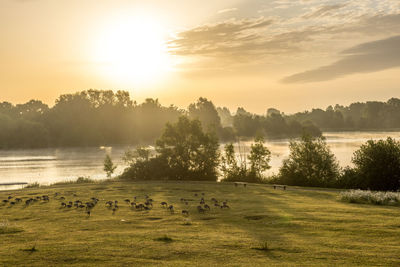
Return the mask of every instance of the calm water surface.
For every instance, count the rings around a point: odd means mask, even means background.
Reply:
[[[100,148],[94,147],[92,148],[73,148],[51,149],[17,150],[8,150],[4,151],[0,150],[0,183],[23,182],[31,183],[38,182],[41,184],[50,184],[61,181],[74,180],[81,176],[89,176],[94,179],[102,179],[106,178],[103,168],[103,162],[106,152],[110,154],[114,162],[118,167],[115,173],[118,174],[126,167],[121,159],[128,147],[114,147]],[[369,139],[382,139],[390,136],[400,140],[400,132],[324,132],[328,145],[329,145],[342,166],[350,165],[353,152]],[[270,174],[277,172],[283,159],[288,156],[289,152],[288,145],[290,140],[285,139],[265,142],[272,153],[271,166],[273,167],[267,172]],[[249,146],[251,142],[244,142],[240,144],[240,150],[245,153],[249,151]],[[0,186],[0,190],[17,188],[21,186]]]

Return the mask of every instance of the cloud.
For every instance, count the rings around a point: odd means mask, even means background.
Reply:
[[[217,13],[220,14],[231,12],[237,11],[239,9],[235,8],[229,8],[227,9],[223,9],[218,11]]]
[[[379,71],[391,68],[400,67],[400,35],[381,40],[361,44],[352,48],[345,50],[340,54],[344,57],[330,65],[299,73],[289,76],[283,79],[282,82],[287,83],[303,83],[310,82],[325,81],[357,73],[366,73]]]
[[[322,17],[331,16],[332,15],[332,11],[335,11],[340,9],[346,6],[346,4],[335,4],[331,5],[327,5],[321,6],[314,11],[305,15],[303,15],[303,18],[309,19],[314,18],[318,18]]]
[[[246,47],[249,49],[253,49],[259,45],[257,42],[259,40],[258,31],[264,29],[274,22],[270,19],[261,17],[256,19],[241,19],[243,20],[232,19],[227,21],[214,24],[210,24],[196,27],[186,31],[180,32],[177,39],[173,40],[169,43],[170,52],[174,54],[183,55],[221,55],[225,54],[230,55],[236,51],[242,50]]]
[[[177,38],[169,42],[170,53],[177,55],[188,56],[203,56],[219,58],[230,58],[231,61],[237,60],[241,61],[245,60],[259,60],[265,56],[273,55],[278,56],[286,56],[300,52],[307,52],[309,55],[318,53],[315,47],[323,43],[325,48],[329,46],[329,42],[341,40],[348,42],[352,37],[356,41],[362,40],[367,41],[373,38],[382,38],[400,34],[400,14],[378,14],[359,16],[357,19],[329,25],[309,25],[297,27],[294,25],[287,24],[282,20],[262,17],[258,18],[237,20],[233,19],[219,23],[203,25],[178,33]]]

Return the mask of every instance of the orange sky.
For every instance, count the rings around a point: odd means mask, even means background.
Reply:
[[[319,1],[307,0],[185,1],[71,0],[1,0],[0,5],[0,100],[18,103],[38,98],[51,105],[60,94],[74,92],[91,88],[102,89],[129,90],[133,98],[140,102],[147,97],[159,98],[164,105],[175,104],[183,108],[201,96],[209,98],[218,106],[226,106],[233,110],[241,106],[252,112],[263,113],[268,107],[274,107],[288,113],[316,107],[370,100],[386,100],[391,97],[400,97],[399,83],[400,71],[400,4],[398,0]]]

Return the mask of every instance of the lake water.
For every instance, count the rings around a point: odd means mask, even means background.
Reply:
[[[126,166],[122,160],[123,154],[129,147],[93,147],[91,148],[69,148],[47,149],[17,150],[0,150],[0,184],[5,183],[23,182],[32,183],[37,182],[41,184],[50,184],[61,181],[74,180],[82,176],[89,176],[94,179],[104,179],[106,176],[103,170],[103,161],[106,154],[110,154],[114,162],[118,167],[115,173],[120,174]],[[351,165],[351,159],[353,152],[369,139],[383,139],[390,136],[396,139],[400,140],[400,132],[325,132],[324,135],[327,139],[328,144],[339,161],[341,166]],[[267,174],[277,173],[283,159],[288,156],[289,152],[288,146],[289,140],[285,139],[281,140],[267,141],[266,144],[272,153],[272,158],[270,164],[272,167]],[[239,145],[242,152],[248,152],[251,142],[244,142]],[[22,186],[0,186],[0,190],[18,188]]]

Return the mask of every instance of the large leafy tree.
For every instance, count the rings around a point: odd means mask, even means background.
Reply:
[[[354,186],[365,189],[378,190],[390,190],[394,191],[400,189],[400,142],[397,141],[389,137],[385,140],[380,140],[376,141],[372,140],[367,141],[367,143],[362,145],[354,154],[352,161],[355,166],[353,170],[354,171],[353,176],[357,181]]]
[[[279,181],[286,184],[304,186],[319,186],[326,187],[335,185],[337,179],[340,173],[340,169],[337,161],[334,155],[330,150],[323,137],[312,137],[309,135],[305,135],[298,141],[292,141],[289,146],[290,148],[290,154],[288,158],[284,160],[279,175]]]
[[[213,134],[204,132],[199,120],[191,120],[185,116],[181,116],[176,124],[167,123],[165,130],[161,137],[156,141],[156,150],[160,158],[164,159],[167,164],[169,176],[170,179],[185,180],[217,180],[217,167],[219,163],[219,145],[217,137]]]

